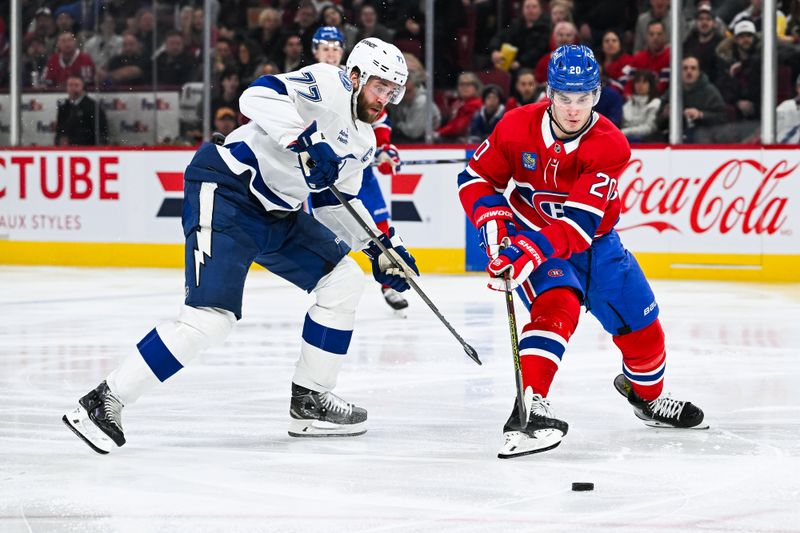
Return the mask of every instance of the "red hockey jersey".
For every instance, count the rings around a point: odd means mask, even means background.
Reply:
[[[521,107],[507,113],[487,140],[480,145],[464,172],[459,177],[459,194],[464,209],[474,224],[475,203],[483,196],[502,194],[511,185],[506,195],[516,218],[530,229],[538,231],[550,242],[554,251],[550,256],[564,258],[587,249],[594,239],[608,233],[617,222],[620,211],[620,201],[617,192],[618,181],[630,158],[630,147],[626,138],[607,118],[593,112],[590,125],[582,134],[565,142],[555,138],[547,111],[549,101]]]

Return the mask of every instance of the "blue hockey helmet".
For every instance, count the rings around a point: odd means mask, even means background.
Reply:
[[[548,91],[576,93],[577,92],[594,92],[599,99],[600,88],[600,68],[591,49],[583,45],[562,45],[552,53],[548,66]]]
[[[312,48],[316,48],[320,43],[325,42],[329,43],[338,42],[343,48],[345,43],[345,38],[342,32],[336,26],[322,26],[317,29],[312,38]]]

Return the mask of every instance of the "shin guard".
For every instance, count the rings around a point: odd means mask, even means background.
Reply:
[[[638,396],[647,401],[651,401],[659,397],[662,392],[666,361],[665,340],[663,330],[657,318],[652,324],[640,330],[620,336],[613,336],[614,342],[622,353],[623,363],[623,373],[631,383],[634,390]]]
[[[519,342],[521,367],[523,379],[523,390],[529,386],[533,387],[533,392],[546,397],[553,379],[566,349],[567,344],[577,325],[579,319],[580,307],[579,299],[572,289],[559,287],[547,291],[539,295],[534,301],[531,308],[531,322],[524,327]]]

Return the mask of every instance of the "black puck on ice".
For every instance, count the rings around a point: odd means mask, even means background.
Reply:
[[[572,491],[590,491],[594,490],[594,483],[588,482],[572,482]]]

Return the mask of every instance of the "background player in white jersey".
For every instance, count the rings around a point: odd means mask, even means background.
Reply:
[[[183,227],[186,238],[185,252],[186,300],[177,319],[157,325],[99,386],[80,399],[77,408],[63,416],[64,423],[97,452],[106,453],[125,442],[121,420],[121,408],[136,401],[142,394],[175,374],[202,350],[224,340],[241,314],[243,286],[253,261],[317,297],[304,319],[299,360],[292,380],[289,433],[293,436],[357,435],[366,431],[367,412],[332,393],[352,336],[356,308],[365,278],[354,260],[347,255],[350,250],[363,250],[372,262],[374,278],[400,291],[407,289],[406,275],[418,274],[414,260],[392,231],[380,238],[404,265],[398,271],[327,188],[334,183],[365,220],[372,220],[355,196],[360,188],[362,171],[374,158],[375,137],[369,124],[378,118],[386,104],[401,101],[408,70],[404,58],[395,46],[371,37],[355,45],[344,71],[327,64],[315,64],[294,72],[257,78],[240,98],[241,111],[252,121],[230,133],[222,146],[203,143],[185,172]],[[313,218],[299,208],[312,191],[324,202]]]
[[[357,196],[368,210],[373,220],[384,235],[388,235],[390,226],[390,213],[376,177],[370,165],[363,170],[362,187]],[[372,124],[376,139],[378,167],[380,173],[393,175],[399,170],[401,162],[398,150],[390,141],[391,123],[385,108]],[[312,39],[312,49],[317,62],[340,66],[346,45],[344,34],[336,27],[324,26],[317,29]],[[397,311],[408,307],[408,302],[400,293],[388,285],[382,284],[382,293],[387,304]],[[317,206],[312,197],[312,205]]]

